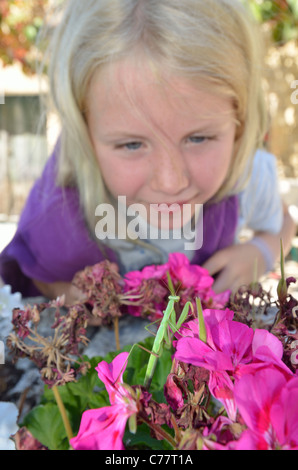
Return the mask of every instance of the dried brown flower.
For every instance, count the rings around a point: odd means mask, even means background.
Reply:
[[[13,331],[9,336],[7,340],[7,344],[14,356],[14,361],[21,357],[26,357],[33,361],[40,370],[43,381],[51,387],[55,385],[61,385],[76,379],[76,376],[79,372],[86,371],[88,364],[76,361],[73,356],[78,356],[79,352],[78,348],[81,343],[86,345],[88,340],[85,335],[87,323],[87,315],[85,310],[79,305],[75,305],[69,308],[65,315],[62,315],[60,310],[63,305],[63,299],[58,299],[51,302],[32,306],[28,306],[23,310],[19,309],[14,309],[13,314]],[[55,322],[52,326],[53,331],[53,335],[49,337],[42,336],[38,330],[41,314],[51,308],[55,308]],[[77,362],[79,367],[71,366]]]

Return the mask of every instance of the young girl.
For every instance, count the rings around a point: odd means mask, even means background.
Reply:
[[[184,252],[192,262],[206,267],[215,278],[214,291],[233,289],[254,279],[256,266],[259,276],[271,269],[280,252],[281,237],[286,252],[289,248],[295,227],[278,195],[274,157],[258,149],[262,144],[266,128],[266,112],[261,91],[262,59],[258,29],[239,0],[72,0],[64,1],[65,9],[51,41],[49,72],[52,99],[61,120],[61,135],[40,179],[35,184],[22,214],[15,237],[1,254],[1,274],[5,282],[25,296],[42,294],[51,299],[64,293],[69,303],[79,294],[70,284],[76,272],[105,258],[117,262],[122,273],[148,265],[166,262],[169,252]],[[127,210],[136,204],[143,209],[142,220],[162,232],[162,221],[167,215],[169,237],[149,237],[140,239],[118,217],[120,198]],[[201,221],[202,243],[186,251],[185,239],[173,236],[180,219],[180,228],[191,221]],[[98,215],[110,207],[115,208],[115,223],[126,237],[102,238]],[[240,220],[255,230],[253,239],[244,243],[235,243]]]

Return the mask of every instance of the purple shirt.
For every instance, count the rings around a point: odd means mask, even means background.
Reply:
[[[37,180],[29,196],[21,216],[17,230],[13,239],[0,255],[0,275],[6,284],[12,285],[12,292],[21,292],[24,297],[41,295],[30,279],[35,279],[48,283],[59,281],[71,281],[76,272],[101,261],[106,258],[117,263],[117,254],[103,245],[102,249],[90,236],[80,206],[77,188],[63,188],[57,185],[55,180],[56,155],[55,151],[48,161],[40,179]],[[234,243],[235,234],[238,217],[238,201],[235,195],[218,203],[204,205],[203,234],[203,246],[196,251],[192,263],[201,264],[215,252]]]

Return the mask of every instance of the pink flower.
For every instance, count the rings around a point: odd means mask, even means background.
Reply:
[[[83,413],[78,435],[70,441],[71,446],[76,450],[123,450],[124,448],[122,441],[127,421],[129,417],[138,412],[137,405],[130,392],[129,387],[125,386],[122,379],[128,355],[129,354],[125,352],[120,354],[109,364],[104,361],[98,364],[96,369],[99,377],[105,385],[108,392],[111,405],[103,408],[88,410]]]
[[[282,372],[274,367],[268,367],[260,370],[253,374],[249,374],[245,375],[235,383],[234,392],[236,403],[243,419],[248,428],[241,436],[237,443],[233,443],[233,448],[237,450],[275,450],[279,449],[288,450],[298,450],[298,377],[293,376],[288,380]]]
[[[177,336],[179,337],[176,346],[176,352],[175,357],[181,361],[205,368],[211,371],[216,371],[229,370],[234,371],[236,367],[241,360],[247,362],[251,359],[249,347],[251,346],[253,330],[244,324],[232,321],[234,313],[228,309],[222,310],[205,309],[203,312],[207,335],[207,339],[206,343],[199,339],[199,324],[197,320],[190,321],[183,326]]]
[[[183,305],[192,298],[199,297],[204,305],[212,306],[214,308],[220,308],[224,306],[228,300],[230,295],[230,290],[216,295],[212,288],[214,280],[210,275],[208,271],[200,266],[191,264],[189,260],[184,254],[178,253],[171,253],[168,258],[168,262],[162,265],[157,265],[147,266],[140,271],[132,271],[126,274],[125,279],[125,291],[130,291],[133,289],[137,289],[141,290],[142,283],[147,280],[153,279],[160,283],[163,287],[167,285],[167,270],[172,280],[174,287],[179,289],[178,295],[181,297],[181,304]],[[158,317],[162,315],[162,311],[167,304],[169,292],[165,294],[164,305],[157,303],[156,308]],[[140,315],[141,307],[129,307],[129,313],[133,315]]]
[[[110,364],[105,361],[100,362],[95,369],[98,373],[98,377],[104,384],[109,395],[110,402],[112,405],[117,402],[120,395],[120,403],[121,401],[123,391],[121,385],[123,382],[123,374],[125,370],[128,353],[124,352],[117,355],[114,359],[111,364]]]
[[[199,297],[202,303],[210,303],[213,308],[219,308],[224,306],[228,300],[231,292],[228,290],[222,293],[216,295],[212,288],[214,281],[207,270],[198,265],[191,264],[188,258],[184,254],[178,253],[171,253],[169,257],[168,265],[170,274],[175,283],[181,283],[186,292],[185,293],[186,301],[189,300],[190,295],[187,299],[187,293],[189,289],[192,293],[192,298]]]
[[[180,253],[173,253],[169,255],[169,259],[168,264],[171,277],[176,282],[182,281],[184,287],[195,287],[196,290],[205,290],[209,289],[212,285],[214,281],[212,277],[210,276],[208,271],[200,266],[191,264],[188,258],[184,255]]]
[[[96,409],[88,410],[83,413],[78,435],[70,441],[71,446],[76,450],[124,450],[124,448],[122,440],[126,425],[127,420],[130,415],[135,412],[128,413],[126,407],[122,407],[121,405],[113,405],[113,406]]]
[[[169,268],[168,263],[162,265],[156,265],[148,266],[144,267],[141,271],[132,271],[128,272],[125,276],[125,284],[129,289],[134,288],[140,286],[143,280],[154,279],[161,279],[166,278],[166,272]]]
[[[252,350],[252,360],[250,364],[242,364],[235,373],[235,377],[239,378],[245,374],[254,373],[255,371],[268,366],[273,366],[279,369],[288,380],[293,375],[292,371],[286,366],[282,359],[283,357],[283,346],[280,340],[274,335],[263,329],[256,329],[253,338],[251,346]]]
[[[233,393],[235,379],[254,370],[264,367],[270,363],[283,370],[285,375],[292,376],[291,372],[282,361],[282,345],[278,339],[265,330],[254,330],[246,325],[232,320],[233,313],[229,310],[209,310],[203,312],[207,334],[207,339],[206,343],[200,339],[198,322],[195,320],[187,323],[180,331],[176,346],[175,358],[181,361],[205,368],[210,371],[209,385],[210,393],[225,406],[230,419],[235,420],[237,411]]]

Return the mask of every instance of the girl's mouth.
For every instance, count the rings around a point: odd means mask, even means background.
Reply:
[[[174,213],[183,211],[187,206],[192,206],[194,198],[191,198],[191,199],[184,201],[171,202],[171,203],[167,202],[151,204],[148,205],[153,208],[155,211],[163,213]]]

